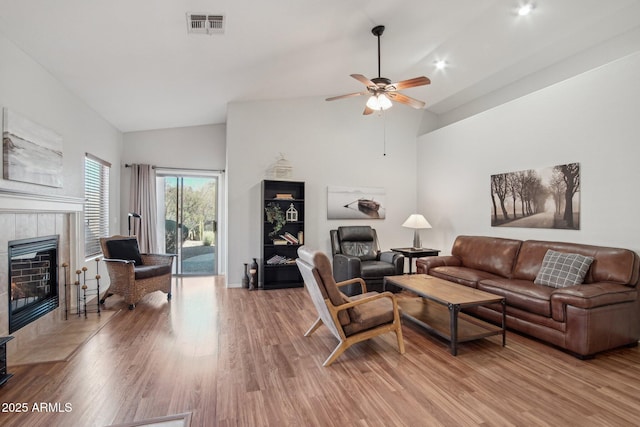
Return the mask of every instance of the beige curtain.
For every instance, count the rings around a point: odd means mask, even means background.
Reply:
[[[131,170],[130,213],[140,214],[141,218],[131,218],[131,229],[136,231],[137,236],[141,253],[156,253],[159,251],[156,232],[157,220],[156,183],[155,171],[151,165],[133,164]]]

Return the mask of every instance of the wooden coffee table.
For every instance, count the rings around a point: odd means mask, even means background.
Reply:
[[[502,334],[502,346],[506,345],[506,320],[505,301],[504,297],[479,290],[423,274],[388,276],[384,277],[384,286],[394,285],[419,295],[415,298],[399,298],[398,302],[403,316],[420,325],[429,331],[449,341],[451,354],[457,356],[457,348],[459,343]],[[459,312],[464,308],[486,305],[495,303],[502,303],[502,323],[501,327]]]

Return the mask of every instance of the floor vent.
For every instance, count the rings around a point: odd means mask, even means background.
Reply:
[[[191,13],[187,13],[187,17],[188,33],[203,34],[220,34],[224,33],[224,15],[214,15]]]

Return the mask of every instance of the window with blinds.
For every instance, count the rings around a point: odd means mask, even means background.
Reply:
[[[87,153],[85,157],[85,205],[84,209],[85,231],[85,258],[91,257],[101,254],[99,238],[109,236],[109,178],[110,164]]]

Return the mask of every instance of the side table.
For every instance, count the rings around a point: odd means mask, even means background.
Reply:
[[[413,274],[413,270],[412,268],[413,262],[413,258],[418,258],[428,256],[438,256],[440,251],[440,250],[425,248],[413,248],[392,248],[391,251],[398,252],[402,254],[409,259],[409,274]]]

